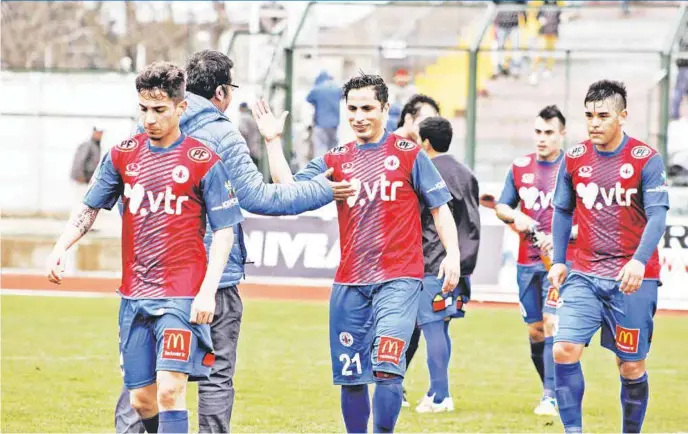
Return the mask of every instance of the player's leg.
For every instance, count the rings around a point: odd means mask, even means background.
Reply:
[[[638,291],[629,295],[622,294],[617,290],[618,282],[610,282],[614,289],[610,305],[606,306],[605,313],[605,322],[602,337],[602,344],[616,353],[621,383],[621,391],[620,395],[623,417],[623,433],[637,433],[641,430],[647,407],[649,395],[648,375],[646,371],[645,360],[650,348],[653,331],[653,323],[657,305],[658,282],[654,280],[645,280]]]
[[[129,391],[129,406],[135,411],[146,431],[150,433],[158,432],[158,409],[156,397],[156,348],[155,335],[146,318],[137,311],[141,302],[134,300],[122,299],[120,303],[119,320],[119,333],[121,364],[125,386]]]
[[[421,329],[416,325],[414,328],[408,347],[405,354],[407,363],[407,370],[418,348],[419,343],[421,334]],[[409,407],[410,405],[407,400],[407,396],[406,389],[402,387],[403,392],[402,407]]]
[[[544,378],[543,385],[543,395],[540,403],[535,410],[535,414],[546,416],[553,416],[557,414],[554,386],[554,377],[553,336],[556,318],[556,311],[559,301],[559,293],[551,286],[547,280],[547,275],[542,272],[542,283],[543,315],[544,346],[543,353]]]
[[[519,290],[519,298],[522,316],[527,325],[530,347],[531,360],[542,382],[544,382],[544,369],[543,354],[545,345],[542,313],[541,280],[541,271],[534,267],[517,266],[517,282]]]
[[[584,347],[590,340],[602,323],[602,303],[595,291],[595,281],[591,278],[576,273],[572,273],[561,288],[559,305],[557,309],[557,319],[553,332],[554,337],[553,354],[555,365],[555,392],[560,416],[566,432],[582,432],[582,402],[585,386],[580,361]]]
[[[334,284],[330,298],[329,327],[333,380],[335,385],[341,385],[341,409],[347,432],[366,432],[370,413],[370,400],[368,392],[368,384],[374,381],[370,353],[373,338],[372,329],[373,322],[372,303],[370,296],[367,292],[368,287],[338,285]]]
[[[172,371],[160,370],[157,373],[157,400],[160,411],[159,416],[159,425],[158,432],[163,433],[189,433],[189,428],[188,413],[186,409],[186,393],[188,377],[188,373]]]
[[[209,379],[199,381],[198,394],[198,413],[199,433],[224,433],[230,431],[230,424],[235,393],[233,383],[239,334],[243,310],[242,302],[237,287],[220,288],[216,294],[216,308],[214,318],[210,327],[215,359]]]
[[[137,412],[131,406],[129,390],[123,384],[115,409],[115,432],[119,434],[140,433],[147,432]]]
[[[372,360],[376,386],[373,399],[374,432],[393,432],[400,411],[402,398],[402,390],[401,383],[406,370],[405,349],[411,337],[418,313],[418,305],[422,282],[411,279],[397,279],[377,286],[373,295],[374,341],[372,353]]]

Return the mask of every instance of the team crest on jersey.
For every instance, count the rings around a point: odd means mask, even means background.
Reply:
[[[587,151],[587,147],[583,144],[579,144],[568,150],[567,155],[571,158],[578,158],[585,154]]]
[[[650,148],[646,146],[635,146],[631,151],[631,156],[637,159],[640,159],[647,158],[651,153],[652,152]]]
[[[386,157],[384,161],[384,165],[385,169],[390,171],[398,169],[400,164],[398,157],[394,155],[393,155]]]
[[[410,141],[406,140],[399,140],[395,142],[395,147],[398,149],[402,151],[410,151],[416,148],[417,146],[416,144]]]
[[[129,163],[125,168],[125,175],[128,176],[137,176],[139,175],[140,165],[137,163]]]
[[[338,146],[328,151],[333,155],[339,155],[346,154],[349,150],[350,149],[346,146]]]
[[[514,160],[513,163],[515,166],[520,167],[526,167],[531,161],[531,157],[525,156],[526,157],[521,157]]]
[[[139,143],[135,140],[133,139],[129,139],[122,142],[116,146],[120,151],[124,152],[128,152],[132,151],[137,148],[138,144]]]
[[[177,165],[172,171],[172,179],[177,183],[182,184],[188,181],[189,177],[189,169],[182,165]]]
[[[592,176],[593,168],[590,166],[581,166],[578,171],[578,176],[582,177],[583,178],[588,178]]]
[[[232,181],[227,180],[224,185],[230,199],[235,197],[235,191],[231,182]]]
[[[347,162],[342,164],[341,169],[342,173],[346,174],[350,173],[354,171],[354,163],[352,162]]]
[[[632,165],[628,163],[621,165],[620,172],[620,177],[624,179],[628,179],[632,177],[634,173],[634,169]]]
[[[341,344],[346,347],[351,347],[354,342],[354,340],[352,336],[349,332],[341,332],[339,335],[339,339]]]
[[[206,162],[210,160],[212,156],[211,151],[204,147],[196,147],[189,150],[187,154],[190,159],[195,162],[202,163]]]
[[[534,174],[532,173],[526,173],[522,175],[521,182],[525,184],[533,184],[534,182]]]

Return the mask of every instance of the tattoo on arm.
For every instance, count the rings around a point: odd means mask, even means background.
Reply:
[[[80,232],[83,236],[91,228],[98,214],[99,209],[95,209],[88,206],[84,205],[82,209],[78,212],[73,215],[70,221],[70,224],[74,225]]]

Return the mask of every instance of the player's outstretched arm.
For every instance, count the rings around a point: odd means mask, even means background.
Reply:
[[[62,273],[64,269],[64,256],[68,249],[84,236],[92,226],[98,214],[99,210],[84,204],[82,204],[74,210],[69,221],[55,245],[47,260],[46,264],[48,279],[51,283],[61,284],[62,280]]]
[[[288,112],[284,112],[279,119],[274,116],[267,102],[262,99],[258,99],[252,108],[252,113],[261,134],[266,142],[270,172],[275,183],[293,183],[294,181],[292,172],[283,152],[281,137]]]

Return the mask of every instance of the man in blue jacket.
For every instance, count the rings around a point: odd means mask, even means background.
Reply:
[[[314,123],[312,137],[314,149],[313,156],[316,157],[322,156],[330,150],[338,145],[337,138],[337,130],[340,119],[341,88],[334,83],[332,78],[327,71],[322,70],[315,80],[315,84],[306,97],[307,102],[314,106]]]
[[[232,99],[232,89],[236,87],[232,82],[231,71],[233,63],[227,56],[217,51],[203,50],[192,55],[186,66],[187,80],[186,86],[188,107],[181,120],[180,127],[184,133],[208,145],[219,155],[229,171],[231,181],[242,209],[252,213],[266,215],[293,215],[322,207],[342,194],[346,197],[349,188],[329,181],[325,176],[316,177],[312,181],[278,185],[264,183],[262,175],[251,159],[247,145],[237,128],[224,114]],[[215,350],[215,362],[209,380],[199,382],[199,432],[228,432],[234,398],[233,378],[235,369],[236,353],[243,307],[236,287],[243,275],[246,256],[242,226],[234,226],[235,240],[217,292],[215,313],[211,328],[211,334]],[[145,432],[142,423],[130,405],[128,391],[124,388],[117,404],[115,415],[116,432]],[[209,246],[212,235],[208,230],[205,238],[206,250]]]

